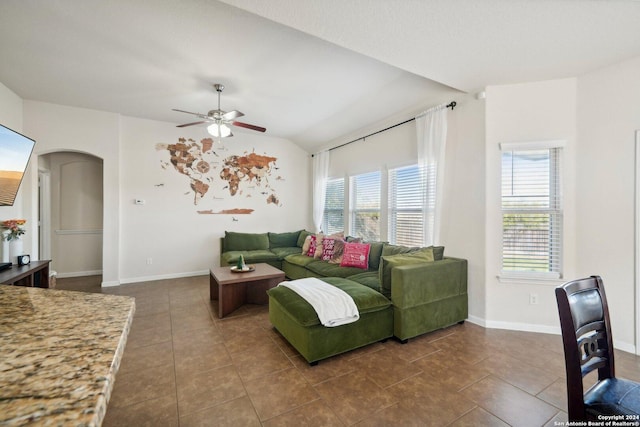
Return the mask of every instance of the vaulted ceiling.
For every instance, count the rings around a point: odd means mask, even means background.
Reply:
[[[0,4],[0,82],[25,99],[96,109],[179,124],[192,121],[192,117],[170,110],[174,108],[205,113],[218,104],[212,83],[223,83],[222,109],[244,111],[243,121],[266,127],[269,135],[290,139],[311,152],[335,138],[372,124],[392,114],[448,101],[457,91],[476,92],[491,84],[504,84],[575,76],[640,55],[640,2],[631,0],[437,0],[222,0],[54,0],[3,0]]]

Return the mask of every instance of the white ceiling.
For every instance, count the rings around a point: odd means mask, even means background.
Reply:
[[[451,100],[457,90],[474,92],[491,85],[575,76],[640,54],[640,2],[628,0],[241,0],[49,0],[1,0],[0,5],[0,81],[23,98],[106,111],[175,123],[194,122],[192,116],[171,111],[175,108],[205,113],[217,105],[211,83],[225,83],[221,109],[244,111],[243,121],[266,127],[268,135],[289,138],[311,152],[337,137],[370,125],[393,114]]]

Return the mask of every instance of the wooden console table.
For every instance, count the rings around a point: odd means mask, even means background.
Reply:
[[[0,273],[0,284],[46,288],[49,288],[49,267],[51,260],[41,260],[39,261],[32,261],[29,265],[19,266],[15,264],[10,268],[1,272]]]

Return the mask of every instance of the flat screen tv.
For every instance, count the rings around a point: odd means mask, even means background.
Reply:
[[[0,206],[13,206],[16,197],[32,152],[35,144],[35,141],[0,124]]]

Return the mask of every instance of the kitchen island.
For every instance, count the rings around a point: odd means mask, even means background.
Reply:
[[[130,297],[18,286],[0,285],[0,426],[42,425],[67,425],[98,426],[102,424],[135,310],[135,299]]]

